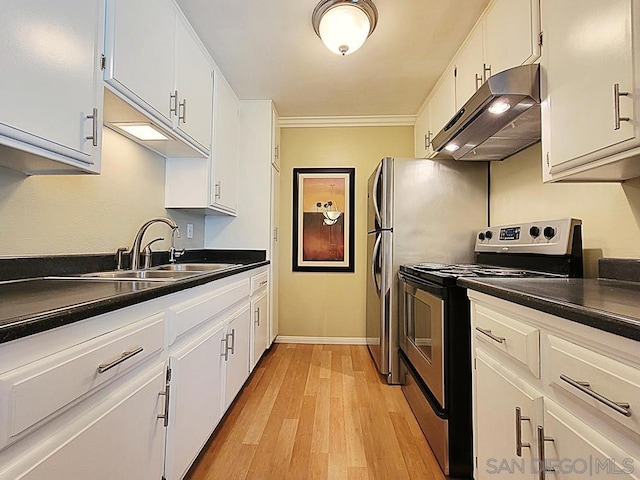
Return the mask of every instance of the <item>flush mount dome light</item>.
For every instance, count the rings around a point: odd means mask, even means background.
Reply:
[[[329,50],[340,55],[348,55],[359,49],[374,30],[377,24],[378,12],[372,0],[322,0],[315,8],[312,15],[312,23],[315,31]]]

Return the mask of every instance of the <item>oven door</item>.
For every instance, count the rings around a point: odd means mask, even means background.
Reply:
[[[443,410],[445,406],[444,387],[444,346],[443,342],[444,328],[444,303],[443,298],[444,288],[433,284],[429,284],[400,274],[400,319],[402,323],[400,337],[400,347]]]

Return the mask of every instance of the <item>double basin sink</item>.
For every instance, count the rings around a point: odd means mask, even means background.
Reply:
[[[240,264],[218,263],[185,263],[183,264],[168,264],[141,270],[123,270],[96,272],[70,277],[55,277],[58,278],[93,281],[99,280],[110,281],[137,281],[168,282],[175,281],[197,276],[230,269],[237,267]]]

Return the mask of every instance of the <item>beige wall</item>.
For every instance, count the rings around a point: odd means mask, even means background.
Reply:
[[[279,335],[286,336],[329,337],[365,337],[366,236],[366,187],[368,178],[382,156],[413,157],[413,127],[345,127],[341,128],[282,128],[281,149],[281,192],[280,215],[281,221],[279,315]],[[291,249],[292,227],[292,168],[297,167],[322,167],[326,166],[351,167],[356,168],[355,237],[355,273],[324,273],[292,272]]]
[[[502,162],[494,162],[491,166],[491,223],[495,225],[513,222],[569,217],[580,218],[583,222],[583,245],[585,253],[586,276],[597,276],[597,257],[640,257],[640,177],[623,183],[542,184],[542,173],[541,148],[538,144]]]
[[[170,216],[181,226],[182,238],[177,241],[178,247],[202,248],[204,235],[204,217],[172,211],[167,215],[164,205],[165,162],[162,157],[105,128],[103,134],[102,171],[101,175],[31,176],[0,167],[0,256],[16,256],[73,253],[112,253],[119,247],[130,247],[136,232],[145,221],[154,216]],[[169,230],[165,225],[153,225],[144,238],[150,240],[160,235],[168,239],[163,243],[156,244],[156,249],[168,248]],[[194,240],[186,240],[186,222],[195,224]]]

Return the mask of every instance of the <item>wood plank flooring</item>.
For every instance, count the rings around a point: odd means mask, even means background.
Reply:
[[[399,387],[384,384],[378,376],[365,346],[275,344],[256,368],[253,375],[187,476],[188,480],[247,479],[278,480],[284,479],[377,480],[418,479],[422,480],[445,479]]]

